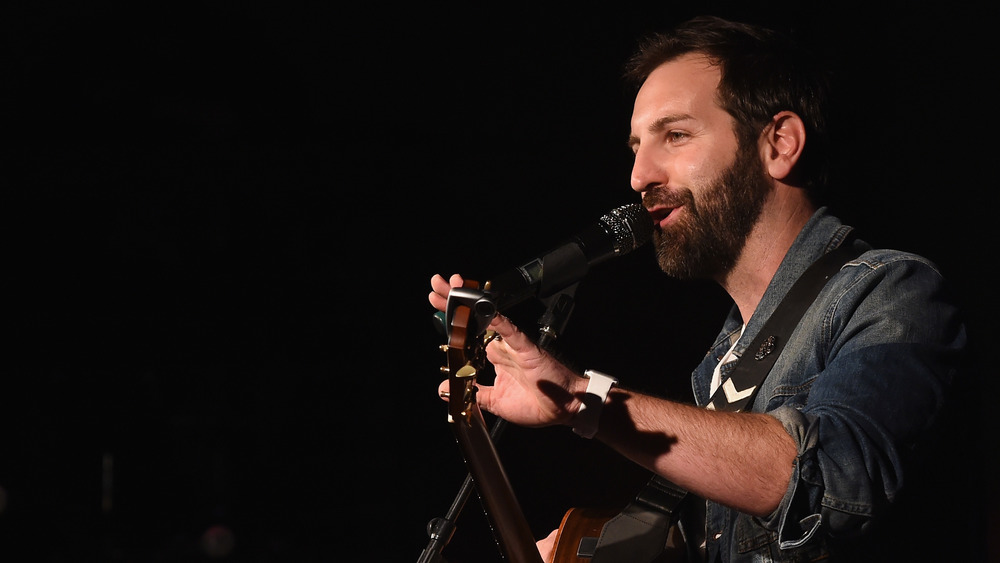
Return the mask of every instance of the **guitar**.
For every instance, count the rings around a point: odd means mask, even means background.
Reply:
[[[590,547],[595,546],[604,526],[618,512],[604,509],[586,508],[570,508],[564,515],[557,532],[553,549],[553,555],[548,563],[590,563],[592,551]]]
[[[449,419],[477,490],[484,504],[496,538],[505,556],[515,563],[542,563],[535,541],[493,443],[476,399],[476,382],[478,374],[486,367],[486,347],[496,336],[488,327],[498,310],[487,292],[480,290],[478,282],[467,280],[461,288],[451,288],[445,313],[448,343],[441,348],[447,355],[447,365],[441,370],[448,374]],[[558,529],[552,553],[547,563],[591,563],[606,524],[613,519],[645,518],[642,505],[675,505],[679,503],[672,490],[665,495],[663,488],[647,487],[655,496],[638,496],[640,508],[633,508],[637,503],[627,506],[625,512],[588,508],[572,508],[565,513]],[[675,519],[670,521],[670,532],[656,533],[652,547],[647,541],[645,547],[650,556],[643,559],[647,563],[670,563],[683,561],[684,550],[674,527]],[[622,543],[604,546],[598,559],[605,561],[636,561],[633,556],[644,551]]]

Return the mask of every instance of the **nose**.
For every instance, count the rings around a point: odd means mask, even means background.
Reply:
[[[653,156],[654,151],[638,146],[636,149],[630,181],[631,188],[638,193],[643,194],[651,188],[658,185],[663,185],[667,183],[667,179],[663,168],[657,160]]]

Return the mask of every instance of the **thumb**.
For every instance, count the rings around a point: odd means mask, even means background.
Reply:
[[[492,386],[482,385],[476,382],[475,402],[482,408],[491,412],[490,407],[493,389]],[[450,384],[450,380],[444,380],[439,384],[438,391],[439,397],[446,402],[450,402],[450,395],[451,391]]]

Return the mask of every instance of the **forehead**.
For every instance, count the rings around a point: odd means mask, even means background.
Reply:
[[[651,72],[641,87],[636,97],[633,115],[633,123],[638,119],[648,121],[659,119],[664,114],[688,115],[696,118],[705,117],[714,110],[722,111],[716,103],[716,89],[722,76],[718,66],[711,64],[708,58],[699,54],[688,54],[662,64]]]

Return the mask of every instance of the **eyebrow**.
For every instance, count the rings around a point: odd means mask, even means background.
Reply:
[[[656,133],[662,131],[672,124],[683,120],[692,118],[691,114],[669,114],[658,119],[653,122],[647,127],[647,131],[651,133]],[[630,134],[627,140],[627,145],[631,150],[641,142],[637,136]]]

